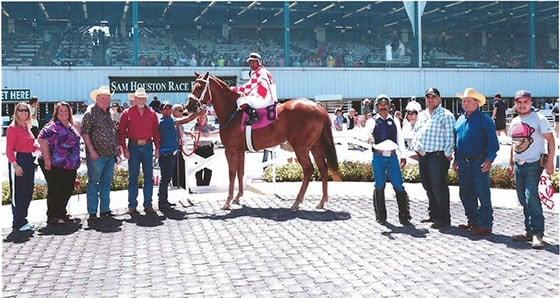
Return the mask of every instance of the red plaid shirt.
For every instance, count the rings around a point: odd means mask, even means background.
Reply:
[[[251,72],[251,76],[249,81],[241,86],[235,87],[230,87],[233,91],[246,96],[250,95],[259,97],[264,100],[267,99],[272,99],[275,103],[277,100],[276,93],[276,89],[271,73],[263,66],[261,66],[255,70]]]

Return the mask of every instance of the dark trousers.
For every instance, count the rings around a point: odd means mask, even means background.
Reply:
[[[172,178],[175,171],[175,166],[177,159],[177,152],[174,153],[166,154],[159,156],[159,162],[161,174],[161,179],[159,187],[158,196],[158,204],[160,207],[164,205],[169,204],[168,199],[168,190],[169,184]]]
[[[450,215],[448,177],[448,171],[450,163],[442,151],[428,153],[419,159],[419,166],[421,181],[422,185],[426,191],[429,201],[429,216],[433,221],[445,224],[450,224]]]
[[[11,203],[13,218],[13,224],[12,226],[14,230],[19,228],[28,223],[27,218],[29,205],[32,199],[34,187],[34,173],[35,169],[34,158],[31,153],[18,153],[16,155],[17,164],[23,168],[23,176],[16,176],[14,167],[10,164],[9,167],[8,172],[10,188]]]
[[[186,183],[185,170],[185,160],[183,155],[181,151],[180,150],[176,156],[176,164],[172,180],[172,185],[180,187],[184,189],[187,189]]]
[[[56,218],[63,218],[67,216],[67,204],[74,190],[77,170],[72,170],[53,167],[48,172],[44,167],[44,163],[43,159],[39,159],[39,164],[46,180],[48,189],[47,192],[47,221],[50,221]]]
[[[210,180],[212,175],[212,171],[207,168],[205,168],[195,173],[195,177],[196,175],[197,186],[207,186],[210,184]],[[199,147],[195,150],[195,154],[205,158],[212,156],[214,154],[213,145],[204,145]]]

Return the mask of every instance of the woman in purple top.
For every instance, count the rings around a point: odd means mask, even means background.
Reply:
[[[40,132],[38,137],[42,155],[39,163],[46,179],[48,188],[47,199],[47,220],[48,224],[61,224],[71,221],[66,209],[68,201],[74,190],[76,176],[77,170],[80,165],[80,139],[79,130],[73,122],[71,106],[65,102],[61,102],[56,104],[54,111],[53,118]]]

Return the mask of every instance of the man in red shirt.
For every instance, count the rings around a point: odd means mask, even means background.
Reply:
[[[138,88],[134,94],[129,94],[129,98],[134,100],[135,105],[125,110],[121,116],[119,127],[119,142],[125,156],[129,161],[129,174],[128,201],[129,213],[133,216],[139,215],[136,209],[138,204],[137,200],[138,192],[138,178],[141,163],[144,176],[144,185],[143,189],[144,199],[144,211],[147,213],[155,213],[152,205],[153,183],[153,166],[152,162],[154,155],[154,149],[153,145],[155,145],[155,156],[157,160],[159,156],[160,138],[158,122],[158,118],[155,112],[150,108],[145,105],[148,97],[144,88]],[[125,142],[128,138],[128,144]]]

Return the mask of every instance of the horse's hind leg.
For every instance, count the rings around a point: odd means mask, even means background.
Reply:
[[[298,210],[300,204],[303,200],[306,191],[311,178],[313,173],[313,166],[309,154],[309,147],[301,148],[302,147],[297,148],[293,146],[294,150],[299,162],[302,166],[304,175],[302,184],[299,192],[294,203],[291,208],[292,211]]]
[[[245,163],[244,159],[245,157],[245,153],[246,152],[242,151],[238,153],[237,164],[237,175],[239,187],[238,188],[238,193],[232,203],[235,204],[240,204],[240,198],[243,196],[244,192],[244,184],[243,186],[244,178],[244,167]]]
[[[232,150],[228,150],[226,149],[225,151],[228,164],[229,176],[229,185],[228,196],[226,201],[222,208],[223,210],[227,210],[231,209],[231,201],[233,197],[234,187],[235,178],[237,169],[238,158]]]
[[[314,145],[311,149],[314,159],[320,173],[322,182],[322,192],[323,194],[321,200],[316,207],[318,209],[324,209],[325,205],[328,200],[328,167],[323,150],[318,141],[318,143]]]

